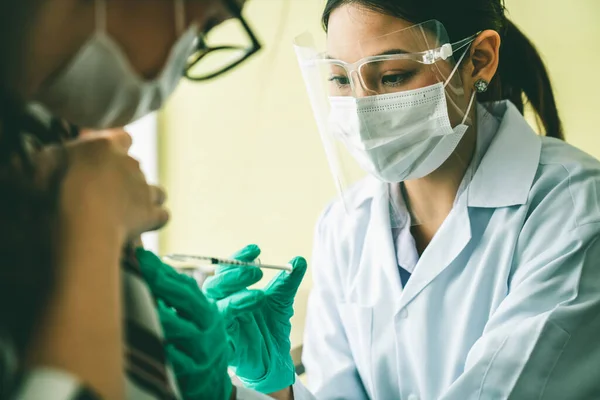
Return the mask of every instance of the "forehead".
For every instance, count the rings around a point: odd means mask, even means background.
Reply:
[[[327,38],[327,53],[333,58],[352,63],[364,57],[375,55],[391,50],[402,50],[408,52],[416,52],[426,50],[428,42],[436,42],[426,37],[430,35],[413,23],[396,17],[370,10],[356,4],[347,4],[334,10],[329,18]]]

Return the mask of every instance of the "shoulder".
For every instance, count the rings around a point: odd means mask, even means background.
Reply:
[[[530,204],[533,208],[546,207],[553,211],[556,216],[560,216],[574,228],[593,223],[600,223],[600,161],[588,154],[562,141],[551,138],[541,137],[541,144],[540,162],[531,193]]]
[[[561,140],[547,137],[541,137],[542,149],[541,147],[540,165],[560,165],[569,171],[574,173],[583,172],[591,172],[597,174],[600,169],[600,161],[583,151]]]
[[[584,152],[562,141],[550,138],[541,137],[541,150],[538,168],[527,204],[516,210],[517,220],[521,221],[521,209],[527,212],[519,232],[516,246],[511,251],[512,257],[509,287],[513,291],[521,285],[526,289],[528,298],[536,298],[550,310],[554,318],[560,318],[559,325],[566,330],[577,329],[577,325],[589,319],[588,313],[597,315],[600,302],[600,292],[596,283],[600,281],[600,270],[597,263],[600,256],[600,162]],[[578,303],[577,307],[571,306]]]

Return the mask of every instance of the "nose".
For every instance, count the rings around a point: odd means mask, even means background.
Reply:
[[[362,98],[367,97],[370,95],[368,91],[362,88],[362,85],[358,84],[360,85],[355,86],[354,95],[355,98]]]
[[[361,98],[369,96],[368,91],[363,85],[359,75],[358,71],[352,71],[350,75],[350,79],[352,83],[353,94],[355,98]]]

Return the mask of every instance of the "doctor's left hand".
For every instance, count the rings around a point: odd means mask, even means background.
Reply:
[[[224,321],[215,304],[204,296],[194,279],[179,273],[164,263],[154,254],[139,248],[136,253],[145,279],[150,289],[158,300],[158,312],[165,336],[167,357],[173,367],[183,398],[191,400],[202,399],[226,400],[235,397],[234,389],[227,371],[230,352]],[[260,292],[250,292],[238,298],[237,308],[242,312],[247,311],[261,302],[255,299],[263,297]]]
[[[239,312],[236,302],[237,298],[250,292],[247,287],[259,281],[263,275],[259,267],[219,266],[214,277],[209,278],[204,284],[203,288],[207,296],[216,301],[219,309],[224,316],[227,324],[227,331],[231,339],[232,353],[230,364],[246,387],[267,394],[272,394],[285,390],[295,382],[295,367],[290,354],[291,347],[290,338],[294,299],[307,269],[306,260],[298,256],[291,263],[294,270],[290,273],[282,271],[261,291],[265,298],[250,312]],[[235,255],[235,259],[246,262],[252,262],[260,255],[260,249],[254,245],[250,245]]]

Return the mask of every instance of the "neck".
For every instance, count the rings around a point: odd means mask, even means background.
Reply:
[[[424,251],[452,209],[461,183],[474,154],[477,136],[476,127],[472,126],[467,132],[450,158],[438,169],[426,177],[404,182],[406,201],[414,224],[411,229],[420,254]]]

